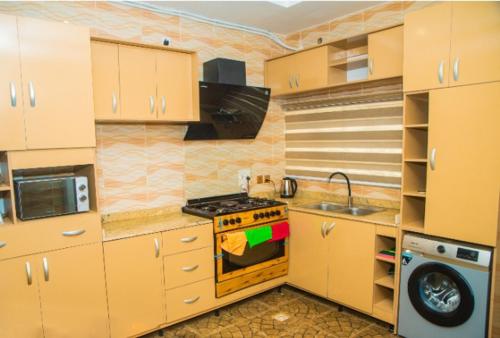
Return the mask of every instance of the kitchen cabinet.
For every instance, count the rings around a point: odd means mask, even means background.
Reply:
[[[288,282],[293,285],[310,292],[323,297],[327,297],[328,259],[328,242],[325,238],[323,228],[326,223],[330,224],[331,220],[327,217],[292,211],[289,212],[290,234],[289,243],[290,247],[289,258],[289,263]]]
[[[413,12],[406,15],[404,21],[404,56],[403,75],[404,79],[403,83],[404,91],[413,91],[436,88],[448,87],[449,60],[451,29],[451,2],[444,2],[438,4],[426,7],[418,11]]]
[[[210,278],[202,281],[197,282],[174,289],[167,290],[166,295],[168,300],[167,307],[167,318],[169,323],[175,322],[187,317],[203,312],[215,307],[215,288],[214,279]]]
[[[151,330],[166,322],[165,297],[165,290],[163,280],[163,267],[161,254],[161,234],[153,234],[112,241],[104,243],[104,250],[110,322],[112,337],[127,337]]]
[[[500,115],[497,110],[500,105],[500,82],[450,88],[441,90],[431,91],[429,95],[429,121],[428,160],[425,211],[425,233],[469,242],[494,246],[496,242],[499,208],[500,160],[498,153],[500,146],[500,139],[491,136],[500,134]],[[460,193],[454,193],[458,189]]]
[[[451,37],[450,70],[449,82],[451,86],[471,84],[485,82],[496,81],[500,80],[500,2],[452,2]]]
[[[9,337],[92,337],[99,338],[109,336],[108,318],[107,311],[102,248],[102,244],[94,244],[7,260],[0,263],[1,288],[2,304],[0,308],[0,322],[2,326],[2,336]]]
[[[266,62],[265,67],[265,86],[271,88],[271,93],[273,96],[276,95],[287,94],[293,92],[295,88],[292,78],[292,74],[294,67],[294,62],[295,58],[292,56],[283,57]]]
[[[380,31],[374,33],[368,34],[368,79],[371,80],[402,76],[403,70],[403,25],[389,29]]]
[[[142,48],[133,46],[119,45],[119,57],[121,112],[121,116],[127,120],[156,120],[157,116],[156,105],[157,105],[156,88],[156,51],[152,49]]]
[[[92,67],[94,103],[95,119],[112,119],[121,117],[120,88],[118,46],[117,44],[98,41],[91,41]]]
[[[0,81],[2,90],[0,92],[0,119],[2,127],[0,134],[0,150],[19,150],[25,148],[25,134],[24,125],[23,106],[22,85],[21,80],[19,42],[17,35],[17,21],[15,16],[0,15],[0,30],[2,34],[0,41]]]
[[[328,253],[328,287],[327,291],[328,297],[343,304],[346,304],[367,313],[371,313],[373,300],[373,288],[374,266],[373,260],[375,249],[375,225],[368,223],[359,222],[340,219],[329,219],[327,229],[332,228],[327,236],[329,252]]]

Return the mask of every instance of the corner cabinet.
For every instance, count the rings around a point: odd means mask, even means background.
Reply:
[[[95,147],[95,132],[93,112],[91,66],[90,62],[90,34],[87,28],[29,18],[1,15],[2,40],[0,44],[0,79],[3,88],[0,94],[0,115],[3,129],[0,138],[0,150],[46,149],[55,148]]]
[[[317,295],[331,299],[342,304],[370,314],[372,310],[375,242],[375,225],[368,223],[347,220],[295,211],[289,211],[289,218],[291,227],[290,244],[290,261],[288,282],[293,285]]]
[[[198,60],[196,53],[187,51],[105,40],[93,39],[92,44],[92,63],[95,105],[95,120],[113,122],[154,121],[175,122],[199,120]]]

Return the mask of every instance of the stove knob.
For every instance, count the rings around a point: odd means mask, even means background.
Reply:
[[[80,197],[79,198],[80,202],[85,202],[87,200],[87,196],[83,195]]]
[[[271,211],[270,213],[271,217],[273,217],[277,214],[276,213],[275,211]]]
[[[237,217],[236,219],[236,223],[240,224],[242,221],[240,217]]]
[[[437,248],[438,253],[442,253],[441,254],[445,253],[445,251],[446,251],[444,246],[442,245],[438,245]]]
[[[259,218],[264,218],[264,213],[262,212],[260,213],[259,214]]]
[[[230,222],[231,225],[234,225],[235,223],[235,221],[232,217],[229,222]]]
[[[255,213],[253,216],[254,220],[260,219],[259,218],[259,214]]]
[[[271,217],[270,216],[269,212],[265,212],[265,217],[267,218]]]
[[[281,211],[280,210],[276,210],[276,214],[277,216],[281,215]]]
[[[226,226],[229,224],[229,221],[226,219],[223,220],[223,225]]]

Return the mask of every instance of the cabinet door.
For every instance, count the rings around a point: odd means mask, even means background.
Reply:
[[[405,91],[412,91],[444,87],[448,86],[449,55],[450,49],[451,25],[451,2],[444,2],[407,14],[404,20],[404,40],[403,85]]]
[[[157,104],[156,85],[156,50],[145,48],[130,46],[120,45],[119,50],[121,113],[122,119],[127,120],[157,120],[156,106]]]
[[[42,306],[43,319],[45,338],[56,338],[63,337],[100,338],[109,336],[109,329],[106,298],[102,244],[97,244],[81,246],[37,255],[37,271],[39,278],[40,297]]]
[[[198,102],[194,102],[193,97],[193,72],[192,55],[185,53],[166,51],[157,51],[157,72],[158,94],[158,119],[172,121],[187,121],[195,119],[195,113],[194,109]]]
[[[425,209],[425,232],[432,235],[493,246],[496,242],[499,208],[500,174],[500,158],[499,154],[500,144],[500,115],[497,110],[500,105],[500,82],[486,84],[460,87],[431,91],[429,99],[429,165],[427,171],[427,195]]]
[[[296,70],[295,55],[291,55],[266,62],[265,79],[265,86],[271,88],[271,93],[274,97],[274,95],[278,95],[290,93],[296,90],[296,86],[292,75]]]
[[[329,259],[328,282],[328,297],[334,300],[370,314],[372,310],[374,267],[375,239],[375,227],[373,224],[339,219],[334,219],[334,224],[330,221],[327,226],[329,248],[328,255]]]
[[[500,80],[500,2],[491,1],[493,2],[454,2],[452,6],[452,17],[450,67],[449,81],[452,86],[494,81]]]
[[[368,80],[379,79],[402,76],[403,68],[403,26],[399,26],[393,28],[373,33],[368,35],[368,57],[369,69]]]
[[[289,257],[290,255],[288,281],[293,285],[321,296],[326,297],[327,293],[327,241],[323,234],[322,228],[324,224],[332,222],[330,218],[311,214],[291,211],[289,214],[289,220],[291,228],[289,241],[290,245]]]
[[[71,25],[28,18],[18,17],[18,24],[21,58],[21,68],[23,80],[24,104],[27,148],[36,149],[82,147],[95,147],[95,132],[92,91],[92,82],[90,52],[90,37],[88,28]]]
[[[322,47],[316,48],[303,52],[298,53],[293,56],[296,58],[296,71],[295,84],[298,91],[302,91],[314,89],[326,86],[328,85],[328,56],[329,46],[324,46]]]
[[[0,334],[1,337],[22,337],[39,338],[43,337],[43,333],[38,286],[37,275],[33,269],[33,257],[29,256],[0,262],[0,325],[1,329]]]
[[[151,330],[166,322],[165,305],[165,292],[163,284],[163,268],[159,249],[161,244],[161,234],[154,234],[113,241],[104,243],[104,249],[109,310],[112,337],[127,337]]]
[[[91,41],[92,63],[93,88],[95,115],[96,120],[120,119],[120,104],[119,71],[118,44],[95,41]]]
[[[19,55],[19,45],[16,16],[0,15],[0,29],[1,33],[0,44],[0,119],[1,123],[0,140],[0,150],[19,150],[25,148],[25,137],[21,80]]]

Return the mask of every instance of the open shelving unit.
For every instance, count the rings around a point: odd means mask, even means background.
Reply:
[[[368,79],[368,37],[366,34],[358,36],[334,42],[335,43],[330,44],[329,53],[329,78],[330,85],[340,85]]]
[[[0,213],[2,216],[2,223],[0,223],[0,226],[11,225],[15,221],[14,212],[15,214],[14,206],[12,185],[12,181],[8,165],[7,154],[6,152],[0,152]]]

